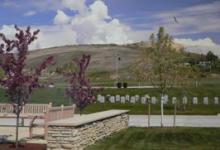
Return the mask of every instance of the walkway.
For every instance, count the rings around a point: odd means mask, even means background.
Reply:
[[[176,118],[176,126],[193,127],[220,127],[220,115],[210,116],[206,115],[200,116],[202,115],[177,115]],[[129,124],[129,126],[146,127],[148,126],[148,116],[146,115],[130,115]],[[160,115],[151,115],[151,126],[154,127],[159,127],[160,125]],[[0,122],[0,126],[14,126],[15,124],[15,119],[2,119],[1,117]],[[173,126],[173,115],[164,115],[164,126],[168,126],[167,127]],[[30,121],[31,120],[25,120],[25,126],[28,126]],[[42,122],[42,120],[37,120],[37,122]]]
[[[176,117],[176,126],[185,127],[220,127],[220,115],[213,116],[209,116],[187,115],[179,115],[177,116]],[[148,121],[148,117],[145,115],[130,115],[129,126],[132,127],[147,127]],[[160,115],[152,115],[151,118],[151,126],[154,127],[160,127],[161,123],[161,119]],[[165,127],[172,127],[174,118],[173,115],[166,115],[165,114],[163,123]]]

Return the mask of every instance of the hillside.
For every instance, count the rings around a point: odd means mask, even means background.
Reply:
[[[130,66],[140,53],[140,49],[144,48],[149,47],[149,43],[139,42],[141,43],[136,43],[122,46],[110,44],[106,45],[78,45],[66,46],[50,48],[38,50],[30,52],[29,56],[28,57],[28,65],[29,67],[33,67],[37,65],[40,61],[41,60],[51,55],[53,55],[55,59],[56,63],[57,64],[51,68],[55,69],[58,65],[60,67],[67,63],[71,61],[71,59],[75,58],[83,54],[89,54],[92,56],[91,59],[91,63],[89,67],[90,70],[99,71],[109,72],[115,70],[116,62],[117,58],[120,57],[121,59],[119,65],[119,69],[126,68]],[[178,44],[174,44],[174,47],[178,50],[182,49],[184,47]]]
[[[62,65],[71,61],[71,59],[83,54],[90,54],[91,56],[91,63],[89,67],[90,70],[97,71],[113,71],[115,68],[117,58],[117,54],[121,59],[119,65],[120,69],[128,67],[134,60],[138,55],[140,52],[140,50],[134,48],[126,47],[128,46],[107,45],[76,45],[74,46],[67,46],[51,48],[33,51],[29,53],[28,60],[28,65],[29,67],[33,67],[38,64],[41,60],[51,55],[53,55],[55,59],[56,63],[52,68],[54,68],[58,66],[62,66]]]

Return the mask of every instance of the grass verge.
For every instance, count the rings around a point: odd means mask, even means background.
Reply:
[[[90,146],[85,150],[220,150],[220,128],[129,128],[118,133],[114,134],[107,138],[97,142],[95,145]]]

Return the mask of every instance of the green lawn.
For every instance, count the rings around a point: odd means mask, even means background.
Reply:
[[[200,105],[192,105],[191,103],[186,106],[186,110],[183,110],[183,105],[179,105],[178,108],[177,114],[186,114],[193,115],[191,114],[204,115],[214,115],[220,112],[220,105],[212,105],[214,104],[206,105],[202,105],[202,97],[207,96],[213,103],[213,96],[220,96],[220,87],[217,81],[215,85],[212,81],[212,84],[206,83],[196,88],[194,87],[188,90],[187,95],[188,98],[191,102],[193,96],[198,96]],[[47,103],[52,102],[54,106],[58,106],[62,104],[67,105],[71,104],[70,99],[66,96],[65,92],[65,88],[45,88],[41,89],[34,91],[32,96],[31,103]],[[131,110],[130,114],[146,114],[147,110],[146,109],[147,106],[139,103],[135,104],[125,103],[127,104],[119,104],[121,103],[111,104],[110,103],[100,104],[96,103],[89,106],[84,110],[84,113],[90,113],[104,110],[113,109],[127,109]],[[134,95],[139,95],[144,96],[142,95],[148,94],[151,96],[156,96],[159,100],[159,93],[157,89],[141,89],[137,88],[135,89],[105,89],[97,94],[107,95],[108,94],[115,95],[119,94],[120,95],[127,95],[125,94]],[[180,100],[182,95],[179,89],[173,89],[168,92],[169,97],[176,96]],[[165,114],[173,114],[173,107],[170,102],[168,105],[165,105]],[[160,114],[160,105],[158,104],[156,105],[152,105],[152,114]],[[3,89],[0,89],[0,102],[8,102],[7,98],[5,97],[5,93]]]
[[[95,145],[90,146],[85,150],[220,150],[220,128],[129,128],[122,131],[114,134],[109,137],[95,143]]]
[[[126,109],[130,110],[130,114],[147,114],[147,105],[139,104],[129,104],[131,103],[122,104],[118,103],[114,104],[108,103],[104,103],[106,104],[93,104],[88,106],[83,112],[84,113],[90,113],[107,110],[112,109]],[[179,105],[179,106],[177,109],[177,115],[215,115],[219,113],[220,113],[220,105],[206,105],[201,104],[197,105],[186,105],[185,111],[183,108],[183,105]],[[164,111],[165,115],[172,115],[174,112],[174,106],[170,104],[164,106]],[[151,113],[155,115],[158,114],[156,115],[160,114],[160,104],[156,104],[158,105],[151,105]]]

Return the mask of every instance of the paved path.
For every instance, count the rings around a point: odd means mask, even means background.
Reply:
[[[44,140],[38,139],[40,138],[36,139],[37,138],[33,139],[28,139],[29,135],[29,131],[28,127],[20,127],[19,130],[19,140],[29,140],[26,142],[37,143],[43,143],[47,142]],[[9,126],[10,127],[1,126],[0,129],[0,136],[4,136],[4,135],[8,136],[7,140],[12,141],[16,140],[15,139],[15,127]],[[41,135],[43,135],[44,132],[43,128],[34,128],[34,134]]]
[[[212,116],[202,116],[192,115],[194,116],[186,115],[178,115],[176,118],[176,126],[189,127],[220,127],[220,115]],[[148,117],[145,115],[130,115],[129,126],[134,127],[147,127],[148,121]],[[152,115],[151,118],[151,126],[154,127],[158,127],[160,126],[160,122],[161,120],[160,115]],[[173,126],[173,115],[165,115],[164,118],[164,126],[169,127]]]
[[[207,116],[203,115],[204,116],[198,115],[177,115],[176,120],[176,126],[195,127],[220,127],[220,115]],[[145,115],[130,115],[129,124],[129,126],[143,127],[147,127],[148,121],[148,117]],[[151,115],[151,126],[154,127],[159,127],[160,125],[160,115]],[[1,117],[0,122],[0,126],[14,126],[15,124],[15,119],[2,119]],[[173,126],[173,115],[164,115],[164,126]],[[28,126],[30,121],[31,120],[25,120],[25,126]],[[36,120],[36,122],[42,122],[42,120]]]
[[[15,126],[16,122],[16,119],[12,118],[7,119],[9,118],[0,118],[0,126]],[[24,122],[24,126],[29,126],[31,119],[25,119]],[[41,119],[37,119],[36,118],[35,123],[43,123],[43,120]],[[22,120],[18,121],[21,122],[21,121]]]
[[[190,116],[182,115],[178,115],[176,118],[176,126],[187,127],[220,127],[220,115],[212,116],[195,116],[197,115]],[[15,119],[0,119],[0,136],[7,135],[9,136],[8,140],[13,140],[15,137],[15,127],[13,127],[15,124]],[[130,115],[129,124],[130,127],[147,127],[148,121],[148,117],[145,115]],[[154,127],[160,127],[160,115],[152,115],[151,118],[151,126]],[[173,125],[173,116],[171,115],[165,115],[164,118],[164,126],[167,127],[172,127]],[[20,128],[19,129],[19,139],[24,139],[28,137],[28,128],[26,127],[22,127]],[[34,129],[35,134],[43,134],[43,129],[41,128],[38,128]],[[28,126],[30,120],[25,120],[25,125]],[[43,120],[37,120],[40,122]]]

